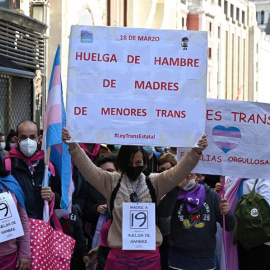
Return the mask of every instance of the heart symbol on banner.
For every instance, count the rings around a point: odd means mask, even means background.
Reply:
[[[215,126],[212,131],[212,136],[213,134],[215,144],[225,153],[226,153],[233,149],[238,145],[239,141],[241,138],[241,131],[236,127],[229,127],[227,128],[221,125],[217,125],[219,126]]]

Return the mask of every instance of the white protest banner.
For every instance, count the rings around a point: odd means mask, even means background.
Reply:
[[[24,235],[24,233],[20,219],[17,208],[11,194],[8,192],[2,192],[4,193],[0,193],[0,243],[19,237]]]
[[[123,203],[122,233],[122,245],[123,250],[156,250],[156,226],[155,207],[155,203]]]
[[[270,132],[270,104],[251,102],[211,99],[207,99],[206,130],[209,146],[204,150],[201,158],[199,164],[195,167],[194,172],[206,174],[219,175],[224,175],[247,178],[260,178],[269,179],[270,175],[270,148],[268,139]],[[185,154],[186,150],[179,148],[178,151],[180,158]]]
[[[174,146],[194,146],[204,132],[205,124],[207,61],[207,32],[193,31],[165,30],[91,26],[72,26],[70,36],[67,91],[67,127],[72,137],[72,142],[82,142],[120,144]]]

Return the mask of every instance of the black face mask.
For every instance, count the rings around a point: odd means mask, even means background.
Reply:
[[[139,177],[142,172],[144,168],[144,166],[139,166],[135,167],[129,166],[126,169],[125,174],[126,172],[126,174],[130,179],[130,180],[134,181]]]

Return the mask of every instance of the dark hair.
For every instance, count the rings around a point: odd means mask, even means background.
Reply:
[[[35,125],[37,129],[37,134],[39,137],[39,129],[36,123],[37,122],[35,122],[31,120],[25,120],[21,121],[17,126],[16,129],[16,134],[18,137],[18,129],[20,125],[28,123],[31,123]]]
[[[5,134],[1,132],[0,133],[0,137],[5,136]]]
[[[10,151],[11,149],[9,145],[9,142],[12,137],[16,136],[16,132],[12,129],[11,129],[8,134],[6,138],[6,145],[5,149],[6,151]]]
[[[160,166],[168,162],[170,163],[173,168],[177,163],[177,162],[174,155],[170,153],[166,153],[164,154],[158,159],[157,164],[159,166]]]
[[[12,137],[16,136],[16,134],[15,130],[11,129],[8,134],[6,138],[6,142],[10,142],[9,141]]]
[[[132,146],[122,145],[120,148],[120,149],[117,156],[117,162],[116,160],[117,167],[122,173],[125,172],[128,166],[130,161],[138,151],[142,153],[144,166],[147,166],[148,162],[148,156],[146,152],[143,148],[142,146]]]
[[[205,183],[212,188],[215,188],[215,184],[219,182],[220,182],[220,175],[211,175],[205,174],[204,177],[204,183]]]
[[[114,145],[112,144],[107,144],[107,148],[112,152],[115,150],[114,147]]]
[[[100,167],[101,165],[106,163],[109,162],[113,163],[116,169],[117,169],[116,161],[117,157],[116,155],[112,154],[106,154],[104,155],[96,161],[96,166]]]

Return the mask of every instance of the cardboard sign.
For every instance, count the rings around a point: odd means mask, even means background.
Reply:
[[[194,172],[206,174],[221,175],[227,175],[236,177],[251,178],[260,178],[269,179],[270,171],[270,149],[268,140],[270,132],[270,104],[251,102],[211,99],[207,99],[206,128],[206,132],[208,135],[208,147],[204,150],[199,163],[194,170]],[[178,148],[178,155],[180,159],[184,156],[188,149]]]
[[[155,207],[155,203],[123,203],[122,236],[122,250],[156,250],[156,226]]]
[[[0,193],[0,243],[19,237],[24,235],[24,233],[21,222],[16,205],[13,199],[11,194],[8,192],[2,192],[4,193]]]
[[[67,94],[67,127],[72,137],[72,142],[82,142],[120,144],[127,145],[194,146],[204,132],[205,125],[207,58],[207,33],[198,31],[161,30],[112,27],[83,26],[72,26],[70,37],[68,71]]]

